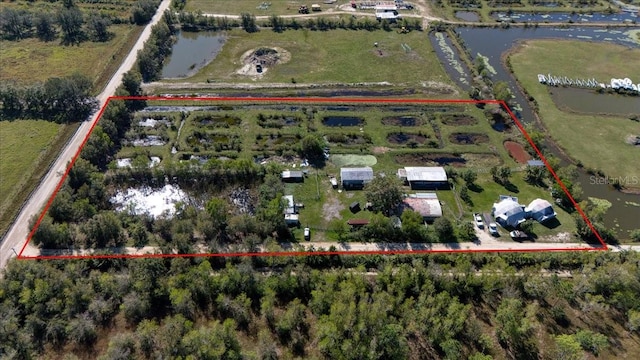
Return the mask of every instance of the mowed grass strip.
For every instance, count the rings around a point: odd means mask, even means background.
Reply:
[[[95,42],[87,41],[78,45],[68,46],[61,45],[58,40],[50,42],[43,42],[35,38],[31,38],[18,41],[0,41],[0,81],[15,81],[26,85],[44,81],[52,77],[61,77],[70,75],[77,72],[86,76],[95,82],[108,81],[110,74],[104,79],[103,73],[116,70],[114,64],[119,64],[129,50],[132,44],[131,40],[136,38],[141,28],[131,25],[113,25],[108,28],[115,36],[108,42]]]
[[[418,85],[425,81],[433,81],[453,85],[433,51],[426,33],[417,31],[406,34],[400,34],[395,31],[367,31],[339,30],[323,31],[293,30],[277,33],[265,29],[256,33],[250,34],[240,30],[234,30],[227,32],[229,37],[222,50],[212,62],[186,81],[195,82],[217,81],[242,82],[321,83],[389,82],[395,85],[404,84]],[[263,47],[279,47],[290,53],[290,61],[267,68],[262,77],[253,77],[236,73],[244,65],[240,60],[244,53]]]
[[[608,176],[640,176],[640,166],[636,163],[640,157],[640,149],[624,142],[630,134],[640,135],[640,124],[625,117],[577,114],[559,110],[551,97],[547,86],[538,83],[537,75],[550,73],[570,77],[590,78],[594,77],[601,81],[607,81],[611,78],[631,77],[640,73],[640,61],[632,61],[640,57],[640,50],[612,44],[576,41],[538,40],[527,41],[508,57],[513,70],[521,85],[538,101],[540,118],[551,135],[568,153],[571,157],[582,162],[586,167],[603,170]],[[603,97],[616,95],[602,94]]]
[[[24,200],[51,163],[68,138],[76,129],[78,125],[61,125],[50,122],[30,120],[19,120],[15,121],[0,121],[0,195],[0,237],[6,231],[9,224]]]
[[[204,13],[234,15],[239,15],[242,13],[249,13],[258,16],[269,16],[273,14],[281,15],[298,14],[298,10],[300,6],[306,4],[310,11],[311,2],[280,0],[271,1],[249,0],[188,0],[184,11],[201,11]],[[335,7],[334,5],[320,4],[323,10]],[[268,6],[260,6],[264,3],[269,4]]]

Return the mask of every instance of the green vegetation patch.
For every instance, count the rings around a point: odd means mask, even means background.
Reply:
[[[404,83],[417,85],[425,81],[435,81],[445,84],[448,90],[452,84],[438,60],[423,32],[418,31],[402,34],[392,31],[364,31],[342,30],[320,31],[299,30],[277,33],[264,29],[258,32],[250,34],[240,30],[228,31],[228,39],[222,50],[213,61],[188,80],[194,82],[218,81],[245,82],[249,81],[290,83],[295,82],[305,83],[358,82],[385,82],[391,79],[396,84]],[[263,47],[283,49],[290,55],[290,59],[266,68],[261,75],[244,75],[239,73],[245,65],[242,60],[244,55]],[[411,50],[407,51],[403,44],[407,45]]]
[[[10,204],[16,200],[16,195],[27,183],[38,167],[43,166],[43,162],[52,144],[64,126],[50,122],[27,120],[9,121],[0,121],[0,195],[0,217],[2,217]]]
[[[640,73],[640,62],[629,60],[640,58],[640,50],[612,44],[577,41],[538,40],[526,42],[508,58],[514,72],[519,81],[530,95],[537,102],[540,118],[551,135],[558,144],[566,150],[571,157],[581,162],[586,167],[601,170],[610,176],[640,176],[640,169],[637,165],[637,160],[640,156],[640,148],[628,144],[624,139],[638,131],[638,123],[624,117],[579,114],[561,111],[552,100],[547,86],[538,83],[537,74],[552,73],[570,77],[605,79],[629,76]],[[618,96],[604,93],[602,96]]]
[[[356,167],[361,166],[374,166],[377,162],[377,157],[371,155],[345,154],[335,154],[330,156],[331,162],[337,167],[347,167],[352,166]]]
[[[58,41],[48,42],[43,42],[35,38],[30,38],[19,41],[0,41],[0,81],[16,81],[26,84],[42,82],[51,77],[62,77],[78,73],[85,75],[95,82],[100,81],[103,74],[120,63],[122,55],[129,51],[130,42],[135,39],[138,33],[137,28],[131,25],[113,25],[108,29],[115,34],[111,40],[104,42],[84,42],[78,45],[68,46],[61,46]]]

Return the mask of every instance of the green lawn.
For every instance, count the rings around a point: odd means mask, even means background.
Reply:
[[[43,42],[35,38],[18,41],[12,41],[0,40],[0,81],[17,81],[23,84],[30,84],[44,81],[49,78],[67,76],[77,72],[89,77],[98,88],[107,82],[136,39],[141,28],[129,25],[113,25],[108,29],[116,35],[109,41],[104,43],[87,41],[75,46],[62,46],[58,40],[50,42]]]
[[[640,58],[640,50],[611,44],[576,41],[538,40],[527,42],[509,57],[514,73],[522,85],[538,103],[540,116],[549,133],[568,153],[573,158],[581,162],[587,167],[604,171],[609,176],[640,176],[640,167],[637,162],[640,157],[640,148],[631,146],[624,141],[629,134],[640,135],[640,124],[623,117],[577,114],[559,110],[551,98],[548,87],[537,82],[537,74],[552,73],[570,77],[605,79],[632,76],[640,73],[640,61],[630,61]]]
[[[417,31],[406,34],[400,34],[394,31],[368,31],[338,30],[325,31],[293,30],[277,33],[267,30],[252,34],[239,30],[233,30],[228,33],[228,39],[222,50],[215,59],[187,81],[194,82],[219,81],[226,82],[274,82],[289,83],[293,81],[301,83],[327,83],[390,82],[396,85],[403,84],[421,86],[423,82],[437,82],[453,85],[432,49],[426,33]],[[289,60],[266,70],[260,79],[235,73],[242,67],[241,56],[247,52],[261,47],[274,47],[284,49],[288,54]],[[376,42],[380,45],[374,48]]]
[[[71,134],[76,127],[59,125],[51,122],[27,120],[19,120],[15,121],[0,121],[0,195],[0,234],[3,234],[22,202],[23,198],[31,191],[50,163],[56,155],[56,150],[63,145],[67,136]]]
[[[201,11],[204,13],[208,13],[234,15],[238,15],[242,13],[249,13],[258,16],[264,15],[269,16],[273,14],[283,15],[292,14],[297,14],[299,6],[305,4],[310,7],[311,3],[302,1],[277,0],[273,1],[247,0],[188,0],[185,9],[187,11]],[[329,5],[320,3],[323,10],[335,7],[335,4]],[[268,7],[260,6],[264,3],[271,4]]]

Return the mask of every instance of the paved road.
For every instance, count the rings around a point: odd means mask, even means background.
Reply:
[[[97,118],[97,111],[91,118],[81,124],[76,132],[59,155],[53,165],[28,200],[2,241],[0,248],[0,270],[5,267],[9,259],[19,253],[29,233],[29,221],[32,216],[39,213],[49,199],[59,183],[62,175],[65,171],[68,163],[73,159]],[[161,19],[164,12],[169,6],[172,0],[163,0],[151,22],[145,28],[127,56],[101,93],[97,97],[101,108],[109,97],[115,94],[115,90],[121,83],[123,75],[131,69],[137,58],[138,51],[142,49],[151,32],[151,27]]]

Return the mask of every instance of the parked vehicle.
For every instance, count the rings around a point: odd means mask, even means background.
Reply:
[[[310,241],[310,228],[306,227],[304,229],[304,238],[306,241]]]
[[[484,229],[484,222],[481,215],[479,214],[474,214],[474,222],[476,226],[480,229]]]
[[[519,230],[516,230],[512,231],[508,234],[514,239],[524,239],[528,238],[528,234],[527,234],[524,232]]]
[[[500,235],[498,231],[497,224],[492,222],[488,226],[489,233],[494,236],[498,236]]]
[[[301,5],[298,10],[299,13],[302,14],[309,14],[309,8],[305,5]]]

